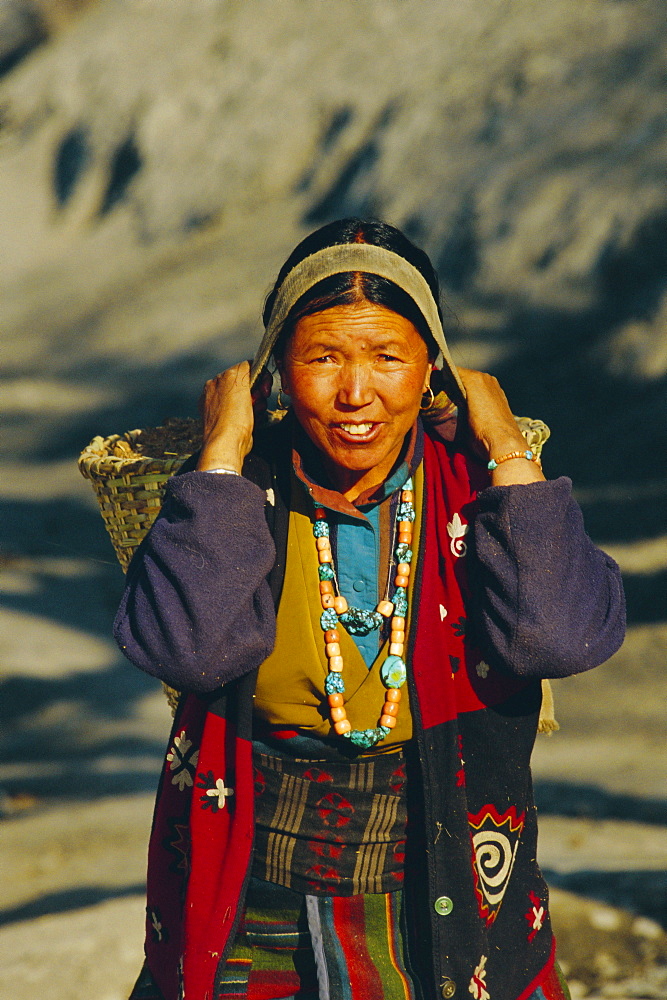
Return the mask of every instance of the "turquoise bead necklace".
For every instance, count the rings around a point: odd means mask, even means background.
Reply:
[[[324,684],[334,731],[361,748],[370,748],[387,737],[396,724],[402,688],[407,676],[404,654],[406,624],[408,613],[408,587],[413,555],[411,548],[415,516],[412,478],[408,479],[402,489],[396,512],[395,546],[392,558],[397,561],[392,599],[381,600],[374,611],[350,607],[339,590],[330,543],[329,528],[324,508],[316,507],[313,528],[318,553],[320,596],[323,610],[320,618],[329,670]],[[338,625],[342,624],[351,635],[365,635],[381,626],[384,620],[392,617],[389,653],[381,668],[381,678],[387,689],[385,701],[377,727],[355,731],[347,718],[344,702],[343,659],[341,653]]]

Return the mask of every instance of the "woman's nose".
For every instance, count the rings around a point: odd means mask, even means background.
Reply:
[[[343,405],[358,407],[367,405],[372,401],[374,394],[372,383],[372,377],[367,365],[346,365],[341,373],[338,395],[339,400]]]

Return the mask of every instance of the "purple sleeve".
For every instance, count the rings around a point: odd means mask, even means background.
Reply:
[[[479,494],[479,507],[474,526],[479,642],[485,655],[514,674],[533,677],[561,677],[581,672],[605,662],[621,645],[625,632],[625,603],[619,567],[612,559],[594,545],[585,533],[581,511],[571,495],[571,480],[563,477],[553,481],[489,488]]]
[[[129,567],[124,594],[114,624],[114,635],[123,653],[139,668],[180,690],[209,691],[254,669],[271,653],[275,637],[275,610],[266,578],[275,560],[275,548],[264,516],[265,492],[243,477],[192,471],[169,480],[161,513]]]

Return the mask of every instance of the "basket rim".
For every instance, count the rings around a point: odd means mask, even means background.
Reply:
[[[102,478],[107,479],[111,473],[116,479],[128,475],[154,473],[164,473],[167,477],[177,470],[190,457],[191,452],[180,453],[167,458],[146,456],[132,458],[109,455],[109,450],[119,441],[130,443],[143,432],[144,428],[138,428],[119,434],[112,434],[105,437],[97,434],[82,451],[78,459],[78,466],[83,476],[93,481]]]

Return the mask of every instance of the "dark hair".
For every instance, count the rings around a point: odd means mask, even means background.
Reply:
[[[433,361],[439,351],[424,317],[412,298],[404,290],[388,279],[365,272],[343,272],[321,280],[305,292],[292,307],[284,323],[273,351],[274,357],[280,359],[299,319],[303,317],[340,305],[348,305],[364,300],[388,308],[412,322],[427,345],[429,357]],[[427,255],[396,228],[384,222],[348,218],[327,224],[309,235],[295,248],[280,270],[274,286],[266,300],[263,313],[264,326],[268,324],[277,294],[283,281],[293,268],[306,258],[320,250],[336,245],[352,243],[365,243],[381,247],[402,257],[415,267],[428,282],[442,320],[439,286],[437,275]]]

